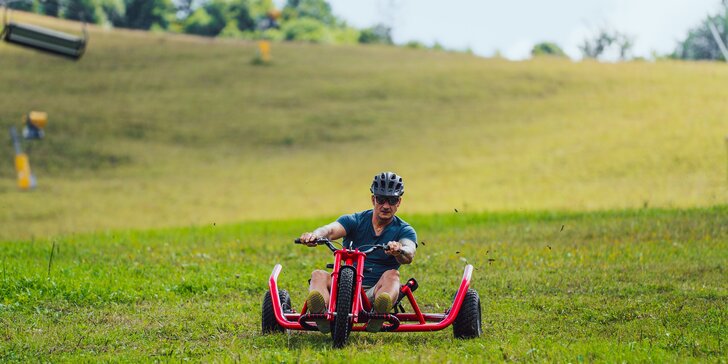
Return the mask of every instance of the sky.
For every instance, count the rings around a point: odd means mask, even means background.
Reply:
[[[634,42],[633,55],[650,58],[653,53],[666,54],[674,50],[678,41],[684,39],[689,29],[695,27],[708,15],[717,14],[721,6],[721,0],[552,0],[546,1],[522,0],[329,0],[334,13],[354,27],[363,28],[379,23],[389,24],[393,27],[392,35],[395,42],[400,44],[415,40],[431,45],[436,41],[449,49],[471,49],[476,55],[491,56],[497,52],[508,59],[517,60],[529,58],[533,45],[543,41],[556,42],[572,59],[581,59],[578,45],[602,28],[608,28],[631,36]]]

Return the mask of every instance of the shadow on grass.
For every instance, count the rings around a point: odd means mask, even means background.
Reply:
[[[447,341],[443,336],[442,332],[436,333],[376,333],[352,332],[349,338],[348,347],[353,347],[366,350],[371,349],[375,349],[384,345],[389,346],[406,346],[411,348],[414,346],[426,346],[430,343]],[[300,331],[289,331],[285,333],[280,333],[262,336],[257,338],[255,345],[259,348],[281,349],[284,348],[295,351],[304,350],[332,350],[332,339],[330,334],[323,334],[318,332]]]

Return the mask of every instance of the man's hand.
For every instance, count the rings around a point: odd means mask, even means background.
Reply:
[[[317,247],[316,240],[324,238],[331,240],[335,240],[345,236],[346,235],[346,231],[340,223],[336,221],[316,229],[312,232],[307,232],[302,234],[300,238],[301,243],[311,247]]]
[[[385,254],[390,255],[396,257],[400,256],[402,253],[402,249],[401,251],[402,246],[399,242],[395,241],[391,241],[386,244],[389,248],[388,250],[384,250]]]
[[[303,233],[300,238],[300,241],[304,244],[310,247],[314,247],[317,246],[316,240],[320,238],[322,238],[313,232],[306,232],[308,233]]]

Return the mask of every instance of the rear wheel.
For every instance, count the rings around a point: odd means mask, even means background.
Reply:
[[[355,272],[353,267],[347,266],[341,267],[338,279],[338,287],[336,305],[336,315],[332,329],[333,344],[334,348],[340,348],[346,345],[351,329],[353,322],[353,317],[349,316],[351,312],[354,292]]]
[[[481,306],[479,296],[476,290],[470,288],[466,293],[458,314],[453,324],[453,332],[455,338],[464,339],[478,338],[482,333]]]
[[[262,331],[264,334],[269,333],[282,332],[286,331],[283,327],[279,325],[275,317],[270,291],[267,291],[264,296],[262,307]],[[290,312],[292,305],[290,296],[286,290],[280,289],[278,291],[281,306],[283,313]]]

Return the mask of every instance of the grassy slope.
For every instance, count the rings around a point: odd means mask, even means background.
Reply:
[[[542,59],[519,63],[454,54],[383,47],[339,47],[298,44],[274,44],[274,65],[262,67],[249,64],[256,49],[252,43],[224,42],[123,31],[92,30],[88,54],[77,64],[2,44],[0,50],[0,118],[3,130],[32,108],[49,112],[48,138],[32,147],[31,161],[41,186],[33,193],[19,193],[14,186],[11,147],[0,148],[0,239],[43,237],[54,234],[112,228],[178,226],[260,219],[331,215],[366,206],[366,186],[372,174],[385,169],[397,170],[407,178],[407,212],[508,210],[585,210],[648,206],[675,207],[706,206],[727,203],[725,138],[728,128],[725,83],[728,71],[722,64],[678,63],[643,63],[603,64]],[[17,17],[78,31],[78,26],[18,13]]]
[[[321,334],[297,332],[260,337],[260,303],[272,265],[279,262],[285,266],[278,283],[292,292],[294,306],[300,309],[309,272],[331,261],[328,251],[292,245],[291,237],[327,219],[250,223],[140,232],[122,231],[57,239],[51,268],[48,264],[52,241],[0,243],[0,251],[4,251],[0,281],[0,360],[76,361],[81,358],[133,361],[199,359],[274,361],[338,362],[346,358],[359,362],[458,361],[641,362],[725,362],[728,338],[728,285],[724,277],[728,255],[728,207],[676,210],[641,210],[589,213],[450,214],[408,216],[417,229],[422,242],[413,265],[402,268],[403,275],[417,277],[421,286],[416,295],[427,312],[442,312],[456,287],[466,260],[475,266],[473,285],[483,298],[484,336],[472,341],[453,341],[451,329],[435,333],[401,334],[352,333],[350,350],[330,351],[330,340]]]

